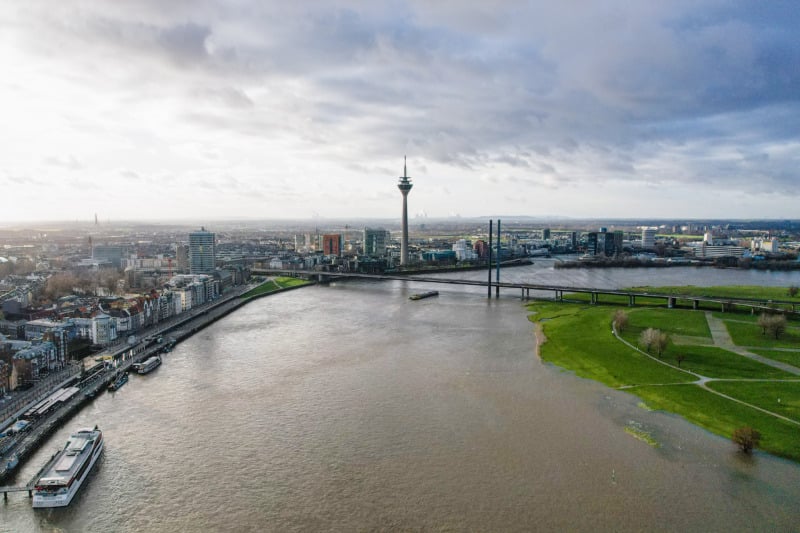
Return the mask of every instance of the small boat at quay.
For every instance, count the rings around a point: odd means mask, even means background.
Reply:
[[[114,380],[108,387],[108,391],[115,391],[122,387],[128,380],[128,376],[127,372],[121,371],[117,373],[117,374]]]

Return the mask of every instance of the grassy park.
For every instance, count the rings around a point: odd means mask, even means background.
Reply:
[[[282,289],[311,284],[312,283],[304,279],[289,277],[278,277],[269,279],[241,296],[246,299],[258,297],[281,290]]]
[[[740,286],[723,286],[701,287],[689,285],[685,286],[670,286],[662,287],[642,286],[629,289],[633,291],[691,296],[730,298],[743,298],[773,300],[777,300],[800,303],[800,293],[794,296],[790,296],[788,288],[784,287]]]
[[[760,448],[770,453],[800,461],[800,377],[796,369],[785,365],[800,366],[800,323],[790,321],[777,340],[764,332],[754,316],[738,313],[712,313],[708,311],[647,306],[640,303],[632,307],[611,301],[590,305],[569,294],[568,302],[539,301],[529,305],[530,319],[540,327],[545,340],[539,349],[541,358],[577,374],[629,392],[643,399],[648,407],[676,413],[716,434],[729,438],[738,427],[751,426],[762,434]],[[743,287],[741,293],[726,288],[703,288],[704,295],[762,297],[771,291],[785,300],[790,300],[785,288],[770,289]],[[640,346],[643,332],[650,328],[664,332],[669,339],[660,355]],[[627,316],[617,336],[612,330],[615,314],[621,311]],[[675,288],[647,288],[651,292],[668,293]],[[709,322],[713,320],[722,325],[713,334]]]

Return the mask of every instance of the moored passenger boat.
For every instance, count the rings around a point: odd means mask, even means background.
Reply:
[[[160,356],[156,355],[157,356],[152,356],[140,364],[136,367],[139,374],[146,374],[150,372],[160,365],[162,361]]]
[[[82,485],[103,449],[104,445],[102,433],[96,426],[92,428],[85,428],[73,433],[62,451],[57,454],[44,469],[42,475],[37,479],[33,493],[32,506],[36,508],[63,507],[69,504]]]

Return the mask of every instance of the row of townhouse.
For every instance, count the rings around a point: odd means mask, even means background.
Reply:
[[[45,373],[63,368],[69,360],[69,344],[76,339],[88,339],[92,344],[104,346],[175,316],[217,298],[220,293],[220,280],[208,275],[180,275],[174,277],[164,290],[136,296],[100,299],[90,302],[84,301],[52,311],[50,318],[32,320],[2,321],[3,330],[7,335],[0,334],[0,390],[11,390],[38,379]]]
[[[49,372],[63,368],[64,362],[58,357],[56,347],[52,342],[39,340],[29,341],[8,339],[0,333],[0,391],[3,395],[6,391],[14,390],[26,384],[34,382]]]

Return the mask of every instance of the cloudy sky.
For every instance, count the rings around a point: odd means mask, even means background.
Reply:
[[[673,0],[661,2],[619,0],[554,2],[433,0],[360,1],[172,0],[24,1],[0,4],[0,221],[120,219],[324,218],[399,217],[402,200],[396,185],[406,153],[414,187],[409,196],[410,213],[430,217],[500,215],[600,217],[797,218],[800,211],[800,10],[796,1]]]

